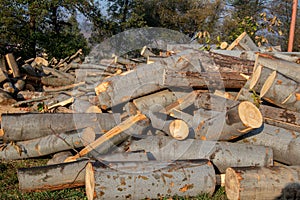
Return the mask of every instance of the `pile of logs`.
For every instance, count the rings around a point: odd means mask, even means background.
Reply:
[[[224,186],[228,199],[251,199],[300,198],[300,87],[299,64],[300,54],[262,50],[255,46],[247,34],[243,34],[225,50],[201,51],[193,45],[186,44],[170,45],[168,51],[156,55],[147,47],[142,48],[140,57],[134,59],[116,56],[94,63],[83,62],[80,58],[81,51],[67,59],[57,62],[36,58],[22,66],[22,73],[18,71],[18,67],[11,54],[5,56],[10,71],[0,66],[0,80],[3,86],[1,98],[7,97],[5,103],[13,102],[13,106],[24,106],[44,105],[40,111],[23,114],[2,114],[0,137],[2,142],[0,150],[0,158],[6,160],[30,158],[52,155],[47,166],[18,169],[19,189],[26,192],[63,189],[85,185],[88,199],[131,199],[158,198],[174,196],[194,196],[205,193],[212,196],[218,187]],[[26,90],[17,87],[21,80]],[[30,88],[37,90],[29,92]],[[24,99],[19,100],[21,94]]]

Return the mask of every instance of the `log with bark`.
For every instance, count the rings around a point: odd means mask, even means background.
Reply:
[[[95,114],[73,113],[72,114],[66,113],[52,113],[32,114],[6,114],[2,115],[1,129],[2,128],[4,132],[3,139],[9,141],[20,141],[34,139],[53,134],[53,130],[56,133],[61,133],[84,128],[88,127],[92,127],[98,132],[102,133],[107,131],[114,127],[116,124],[120,123],[120,114],[115,114],[101,113]]]
[[[249,199],[262,199],[266,200],[283,199],[299,199],[300,195],[299,190],[300,192],[300,166],[274,166],[272,167],[256,167],[234,168],[229,168],[226,170],[225,181],[225,189],[228,200]]]
[[[197,125],[194,129],[195,131],[195,138],[203,140],[231,140],[236,138],[254,129],[260,128],[263,122],[263,118],[259,110],[255,105],[247,101],[243,101],[239,105],[232,108],[226,111],[221,113],[215,117],[210,118],[205,120],[198,120]]]
[[[228,50],[240,50],[255,51],[259,51],[259,49],[253,41],[246,32],[244,32],[233,42],[232,43],[227,49]]]
[[[262,145],[267,146],[272,148],[274,153],[274,160],[283,163],[290,165],[300,165],[300,159],[299,157],[300,153],[300,136],[299,138],[300,133],[282,128],[266,124],[264,124],[261,128],[254,130],[243,136],[242,136],[238,142],[251,144],[258,145]]]
[[[178,141],[166,136],[148,136],[147,138],[131,142],[129,149],[131,151],[143,151],[151,153],[156,160],[166,160],[164,161],[173,160],[196,159],[201,159],[205,158],[211,160],[216,167],[220,173],[225,173],[225,171],[228,167],[237,166],[273,166],[273,153],[272,149],[268,147],[234,143],[222,142],[208,141],[204,141],[192,139],[187,139],[183,141]]]
[[[72,150],[78,148],[83,147],[87,145],[84,138],[86,138],[89,140],[95,140],[95,131],[83,131],[79,132],[75,131],[67,133],[58,133],[30,140],[17,142],[15,143],[11,142],[3,145],[2,149],[0,152],[0,159],[7,160],[11,160],[29,158],[39,157],[66,150]]]

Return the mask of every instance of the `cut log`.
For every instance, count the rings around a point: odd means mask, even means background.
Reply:
[[[170,87],[184,87],[204,89],[225,89],[223,88],[232,89],[239,89],[243,87],[246,82],[246,80],[242,75],[241,77],[240,72],[200,72],[178,71],[171,71],[167,70],[165,76],[164,85]]]
[[[58,77],[59,78],[65,78],[69,79],[73,81],[75,80],[74,76],[72,74],[63,72],[52,68],[46,67],[42,67],[43,70],[46,75],[51,74]]]
[[[4,131],[4,135],[3,139],[9,141],[17,141],[28,140],[42,137],[48,135],[52,135],[54,130],[55,133],[69,132],[68,131],[76,130],[88,127],[91,127],[95,129],[95,131],[104,132],[113,128],[116,124],[120,123],[120,114],[112,114],[102,113],[96,114],[74,113],[70,114],[62,113],[44,113],[42,114],[8,114],[2,115],[1,127]]]
[[[52,165],[57,164],[64,163],[64,161],[67,157],[72,156],[72,155],[71,151],[63,151],[58,153],[57,153],[53,155],[53,157],[49,160],[47,161],[47,165]]]
[[[91,137],[90,133],[84,132],[79,132],[65,133],[49,135],[44,137],[31,140],[16,142],[18,143],[9,143],[0,153],[0,159],[7,160],[11,160],[29,158],[33,158],[43,156],[62,151],[68,150],[72,150],[80,147],[84,147],[83,137]],[[88,134],[88,136],[84,136],[84,134]],[[95,134],[93,137],[95,138]]]
[[[0,68],[3,72],[7,72],[6,64],[5,59],[5,57],[1,55],[0,56]]]
[[[229,50],[238,50],[255,51],[259,51],[259,49],[253,41],[246,32],[244,32],[226,49]]]
[[[274,71],[268,78],[265,82],[260,92],[260,97],[267,101],[280,107],[299,112],[300,110],[300,84],[291,79],[290,79],[283,75],[278,72]]]
[[[198,122],[198,124],[195,128],[195,138],[203,140],[231,140],[236,138],[254,129],[260,128],[263,122],[263,118],[259,110],[255,105],[248,101],[244,101],[238,105],[225,112],[224,112],[213,118]]]
[[[41,79],[41,83],[44,85],[49,86],[53,86],[55,87],[59,86],[63,86],[70,85],[74,83],[74,79],[72,80],[68,78],[66,78],[47,76],[49,77],[42,77]]]
[[[210,93],[200,93],[197,97],[194,103],[195,107],[198,108],[202,108],[207,110],[222,111],[226,111],[238,105],[240,102],[224,98]]]
[[[10,95],[5,91],[4,90],[0,88],[0,105],[10,105],[16,103],[16,100]]]
[[[107,132],[99,138],[93,142],[88,145],[74,156],[70,157],[65,160],[65,162],[68,162],[76,160],[76,159],[89,153],[94,150],[99,154],[101,154],[105,153],[116,144],[118,144],[124,141],[128,136],[129,135],[120,134],[122,133],[133,125],[137,122],[146,119],[146,116],[142,114],[139,113],[135,115],[130,117],[118,125],[114,127]],[[110,141],[113,140],[113,142]]]
[[[258,65],[253,73],[253,74],[250,80],[249,88],[250,90],[254,90],[255,92],[260,93],[261,90],[268,77],[272,74],[274,70],[272,70],[266,67],[261,66],[263,65]]]
[[[177,109],[172,109],[172,111],[168,114],[172,117],[178,119],[180,119],[187,123],[189,127],[192,127],[193,125],[193,116],[187,113],[181,111]]]
[[[206,160],[199,160],[195,161],[160,162],[157,161],[139,162],[116,162],[103,164],[99,163],[93,163],[95,179],[95,189],[97,198],[108,199],[121,199],[132,198],[130,199],[160,198],[177,195],[184,196],[195,196],[203,193],[212,195],[215,189],[216,180],[214,170],[212,164]],[[18,169],[19,188],[25,192],[61,189],[85,185],[85,168],[88,162],[87,160],[69,163],[24,169]],[[119,183],[116,187],[116,182]]]
[[[225,181],[225,188],[227,197],[229,200],[250,199],[262,199],[266,200],[283,199],[299,199],[300,197],[299,193],[300,185],[299,186],[300,178],[300,166],[285,166],[287,167],[279,166],[274,166],[272,167],[257,167],[235,168],[229,168],[226,170]]]
[[[289,78],[294,80],[300,83],[300,78],[298,74],[300,73],[300,71],[299,64],[293,62],[289,62],[272,56],[268,54],[264,54],[260,53],[258,59],[258,64],[260,64],[275,71],[277,71],[282,74]]]
[[[7,63],[8,63],[8,65],[12,72],[14,78],[20,77],[21,75],[19,70],[18,65],[12,53],[7,54],[5,55]]]
[[[271,125],[284,128],[286,129],[295,131],[300,132],[300,113],[280,108],[273,107],[265,105],[261,105],[259,108],[264,118],[264,122]]]
[[[261,128],[250,132],[247,134],[241,137],[239,142],[243,143],[247,143],[257,145],[262,145],[267,146],[272,148],[274,153],[274,160],[283,163],[291,165],[300,165],[300,159],[299,157],[300,153],[300,140],[299,133],[297,132],[278,127],[272,126],[273,125],[264,124]]]
[[[139,66],[137,69],[124,73],[118,76],[111,77],[106,79],[94,89],[99,98],[100,106],[102,109],[106,109],[133,99],[165,88],[164,82],[165,70],[168,69],[177,71],[183,69],[193,71],[201,71],[201,67],[210,70],[217,68],[207,53],[195,50],[188,50],[181,53],[164,59],[161,61],[152,64]]]
[[[7,76],[6,72],[4,72],[0,67],[0,83],[1,83],[8,80],[8,76]]]
[[[84,186],[85,182],[84,183],[85,177],[85,167],[89,161],[86,159],[70,163],[64,163],[56,165],[51,165],[38,167],[26,168],[22,168],[18,169],[19,189],[23,192],[43,191],[56,190]]]
[[[199,159],[205,158],[211,160],[216,167],[220,173],[224,173],[228,167],[237,166],[273,166],[273,153],[272,149],[268,147],[224,142],[204,141],[192,139],[187,139],[183,141],[178,141],[166,136],[149,136],[145,139],[143,139],[136,141],[132,141],[129,147],[130,151],[145,151],[151,153],[156,160],[166,160],[164,161],[172,160]]]

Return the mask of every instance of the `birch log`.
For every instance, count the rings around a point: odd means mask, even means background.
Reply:
[[[273,126],[271,125],[265,124],[261,128],[250,132],[247,134],[241,137],[239,142],[244,143],[267,146],[272,148],[274,153],[274,160],[287,164],[292,165],[300,165],[300,140],[299,133],[297,132],[278,127]]]
[[[209,159],[216,167],[220,173],[225,173],[225,171],[228,167],[237,166],[273,166],[273,152],[271,148],[257,145],[243,144],[223,142],[208,141],[204,141],[192,139],[187,139],[183,141],[178,141],[167,136],[149,136],[147,138],[131,142],[129,150],[132,151],[143,151],[151,153],[156,160],[164,161],[173,160],[198,159]]]
[[[9,143],[0,153],[0,159],[7,160],[13,160],[18,159],[31,158],[43,156],[62,151],[75,149],[80,147],[84,147],[85,142],[83,138],[87,138],[90,140],[95,140],[95,133],[90,131],[88,132],[84,131],[77,133],[78,132],[56,134],[50,135],[40,138],[25,141],[21,141],[16,143]]]
[[[257,167],[235,168],[229,168],[226,170],[225,181],[225,188],[227,197],[229,200],[248,199],[262,199],[266,200],[283,199],[300,199],[300,184],[300,166],[274,166],[272,167]]]
[[[240,136],[252,130],[260,127],[263,122],[263,118],[259,110],[255,105],[247,101],[245,101],[225,112],[220,113],[220,114],[213,118],[198,122],[198,124],[195,128],[195,138],[203,140],[231,140]]]
[[[260,97],[280,107],[299,112],[300,110],[300,84],[295,81],[286,77],[286,76],[278,72],[274,71],[267,79],[264,84],[260,92]]]
[[[66,132],[70,131],[84,128],[89,127],[93,127],[96,131],[103,132],[109,130],[117,124],[120,123],[120,114],[114,114],[100,113],[86,114],[82,113],[78,114],[72,113],[45,113],[41,114],[8,114],[2,115],[2,119],[1,126],[4,132],[3,139],[9,141],[18,141],[29,140],[53,134],[53,132],[58,133]]]

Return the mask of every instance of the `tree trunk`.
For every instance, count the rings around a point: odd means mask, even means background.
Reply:
[[[257,145],[262,145],[267,146],[272,148],[274,153],[274,160],[287,164],[292,165],[300,165],[300,159],[299,157],[300,153],[300,137],[298,132],[292,131],[283,128],[272,126],[264,123],[264,126],[241,137],[239,142],[252,144]]]
[[[192,139],[187,139],[182,141],[178,141],[166,136],[150,136],[145,139],[140,140],[136,141],[132,141],[129,148],[130,151],[145,151],[151,153],[156,160],[166,160],[164,161],[173,160],[198,159],[203,159],[203,158],[211,160],[214,165],[216,166],[220,173],[225,173],[225,171],[228,167],[237,166],[273,166],[273,152],[271,148],[262,146],[256,146],[248,144],[243,144],[223,142],[208,141],[204,141]]]
[[[44,191],[53,190],[57,190],[77,187],[85,185],[85,167],[89,161],[86,159],[70,163],[64,163],[55,165],[51,165],[38,167],[26,168],[22,168],[18,169],[19,189],[23,192]]]
[[[273,107],[265,105],[260,105],[260,107],[259,108],[264,118],[264,122],[271,125],[294,131],[300,132],[300,113],[284,109]]]
[[[71,114],[61,113],[44,113],[42,114],[8,114],[2,115],[1,127],[4,131],[4,135],[3,139],[9,141],[17,141],[28,140],[38,138],[49,135],[53,135],[53,133],[60,133],[90,127],[94,128],[96,132],[104,132],[113,128],[116,124],[120,123],[120,114],[109,114],[105,113],[93,114],[76,113]]]
[[[293,62],[289,62],[272,56],[268,54],[264,54],[260,53],[258,59],[258,64],[260,64],[264,66],[273,70],[277,71],[282,74],[289,78],[298,82],[300,82],[300,76],[299,78],[300,71],[299,64]]]
[[[225,181],[225,188],[228,200],[249,199],[262,199],[266,200],[283,199],[300,199],[299,191],[300,187],[299,183],[300,171],[300,166],[274,166],[272,167],[257,167],[235,168],[229,168],[226,170]]]
[[[245,101],[225,112],[221,113],[215,117],[202,121],[200,121],[195,129],[195,138],[203,140],[231,140],[236,138],[252,130],[260,127],[263,122],[263,118],[260,112],[256,106],[250,102]]]
[[[21,75],[16,61],[12,53],[8,53],[10,54],[6,54],[6,60],[10,69],[12,70],[13,76],[15,78],[20,77]]]
[[[279,72],[274,71],[268,78],[265,82],[262,88],[260,93],[260,97],[280,107],[284,108],[298,112],[300,111],[300,92],[299,87],[300,87],[299,83],[298,83],[293,80],[288,78],[284,75],[279,73]]]
[[[25,141],[21,141],[16,143],[8,143],[4,150],[0,151],[0,159],[10,160],[39,157],[62,151],[76,149],[74,148],[84,147],[84,138],[87,138],[93,140],[95,139],[95,133],[91,132],[81,131],[83,132],[62,133],[58,134],[54,134],[35,139]]]

